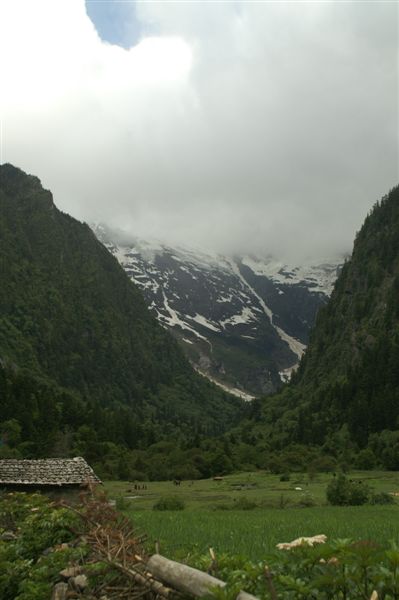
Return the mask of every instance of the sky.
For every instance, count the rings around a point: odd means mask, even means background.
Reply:
[[[102,222],[138,236],[227,253],[272,254],[292,260],[322,259],[351,250],[353,238],[373,204],[398,183],[398,3],[380,1],[192,1],[0,0],[0,78],[1,162],[10,162],[39,177],[45,187],[52,190],[57,207],[81,220]]]

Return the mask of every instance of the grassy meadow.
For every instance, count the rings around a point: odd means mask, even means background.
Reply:
[[[194,553],[206,553],[211,546],[218,553],[240,554],[254,560],[261,559],[280,542],[289,541],[302,535],[309,536],[324,533],[330,538],[371,539],[381,543],[393,539],[399,541],[399,504],[383,506],[332,507],[326,504],[325,489],[332,475],[320,474],[310,480],[307,475],[292,474],[289,481],[280,481],[280,476],[258,473],[240,473],[224,477],[222,481],[206,480],[182,482],[179,487],[170,482],[148,482],[135,484],[145,489],[134,489],[134,483],[124,482],[106,482],[105,487],[110,499],[116,499],[140,530],[148,534],[149,551],[153,551],[157,540],[164,555],[182,559]],[[399,491],[399,472],[352,472],[348,477],[368,485],[378,492],[390,492]],[[184,500],[185,509],[180,511],[156,511],[151,509],[160,497],[174,496]],[[252,508],[245,510],[239,508],[246,505]]]

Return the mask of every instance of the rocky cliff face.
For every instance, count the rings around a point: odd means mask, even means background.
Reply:
[[[271,393],[277,389],[295,367],[307,343],[310,329],[320,306],[324,304],[331,293],[342,259],[298,266],[288,265],[269,257],[239,256],[232,257],[217,255],[188,248],[177,248],[162,244],[135,239],[121,240],[120,234],[98,224],[94,229],[97,236],[117,258],[129,276],[141,289],[150,308],[162,324],[170,330],[180,342],[195,368],[236,393],[245,397]]]

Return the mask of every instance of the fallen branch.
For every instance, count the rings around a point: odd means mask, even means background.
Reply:
[[[180,592],[196,597],[200,597],[209,593],[213,587],[218,587],[222,588],[226,586],[226,583],[208,574],[188,566],[166,558],[158,554],[154,554],[147,563],[147,569],[155,578],[164,582],[169,586]],[[241,590],[235,600],[257,600],[256,597]]]

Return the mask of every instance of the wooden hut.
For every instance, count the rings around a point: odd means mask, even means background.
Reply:
[[[58,458],[30,460],[6,459],[0,460],[0,490],[9,491],[42,492],[50,496],[75,498],[84,487],[90,484],[100,484],[101,482],[87,462],[81,457],[64,459]]]

